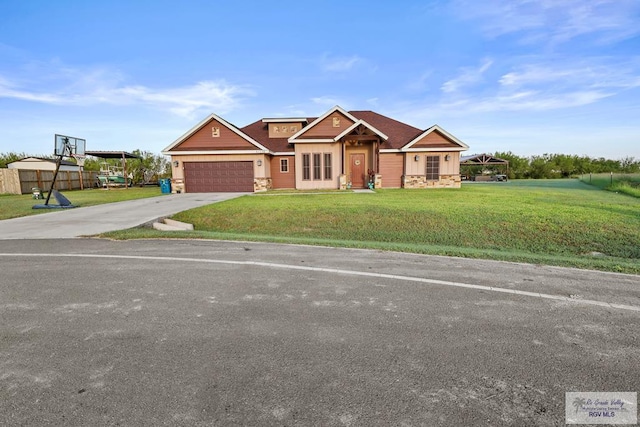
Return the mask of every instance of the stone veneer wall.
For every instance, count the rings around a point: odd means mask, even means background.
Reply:
[[[261,192],[266,191],[270,189],[272,189],[272,179],[270,178],[254,178],[254,191],[257,192]]]
[[[347,188],[347,179],[345,174],[341,174],[339,177],[339,189],[344,190],[348,189]]]
[[[439,181],[427,180],[425,175],[406,175],[402,177],[403,188],[460,188],[461,184],[461,180],[459,175],[441,175]]]
[[[347,179],[346,175],[343,174],[339,176],[339,189],[344,190],[348,189],[347,188]],[[375,188],[382,188],[382,175],[378,174],[375,175],[374,184]]]
[[[175,178],[171,180],[171,189],[172,193],[184,193],[185,191],[184,180],[182,179],[175,179]]]

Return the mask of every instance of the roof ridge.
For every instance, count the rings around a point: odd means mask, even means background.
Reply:
[[[422,129],[401,121],[385,115],[372,110],[354,110],[349,113],[363,113],[361,112],[367,113],[371,113],[380,117],[382,117],[387,120],[389,120],[402,125],[416,129],[422,132],[423,131],[428,129],[430,128],[424,129]]]

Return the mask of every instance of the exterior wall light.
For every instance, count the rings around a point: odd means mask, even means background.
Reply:
[[[419,155],[415,155],[414,159],[417,163],[419,161],[420,157]]]
[[[180,161],[177,160],[173,161],[173,165],[174,167],[178,167],[179,166],[179,162]]]
[[[257,166],[262,166],[262,160],[258,159],[260,160],[257,160]]]
[[[446,155],[445,156],[445,161],[449,161],[451,158],[452,157],[448,154]]]

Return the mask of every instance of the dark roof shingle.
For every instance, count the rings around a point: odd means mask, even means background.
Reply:
[[[385,143],[380,146],[384,149],[398,149],[405,145],[412,140],[424,132],[424,130],[419,129],[404,123],[380,114],[372,111],[349,111],[353,116],[368,123],[383,133],[387,135],[388,139]]]
[[[388,136],[388,140],[381,145],[381,148],[392,149],[399,149],[425,131],[396,120],[372,111],[350,111],[349,113],[358,119],[366,122]],[[260,143],[273,152],[294,152],[294,146],[288,143],[288,138],[269,138],[268,125],[259,120],[239,129],[243,132]],[[313,117],[308,119],[309,124],[317,119]]]
[[[281,138],[269,138],[268,125],[261,120],[259,120],[240,129],[244,133],[257,141],[271,151],[276,152],[294,152],[294,148],[293,145],[289,144],[287,137]]]

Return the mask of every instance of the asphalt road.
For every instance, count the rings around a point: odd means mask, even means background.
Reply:
[[[357,250],[233,242],[165,240],[116,242],[90,239],[0,241],[0,425],[111,425],[219,425],[438,426],[563,425],[565,420],[565,391],[640,391],[640,277],[551,267]]]

